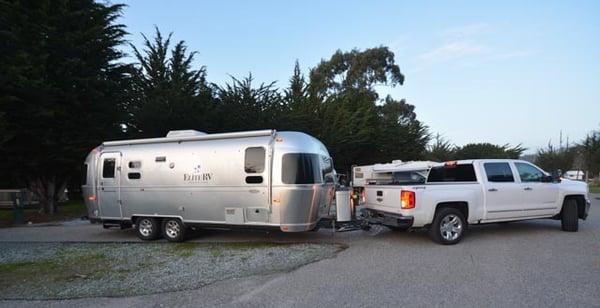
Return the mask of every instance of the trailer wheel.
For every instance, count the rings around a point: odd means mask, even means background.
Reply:
[[[186,228],[180,220],[176,218],[168,218],[163,221],[162,230],[163,228],[163,234],[164,238],[171,242],[180,242],[184,241]]]
[[[452,245],[458,243],[463,237],[467,225],[464,216],[461,211],[455,208],[446,207],[439,209],[436,213],[429,231],[431,238],[436,242],[445,245]]]
[[[157,239],[160,234],[160,223],[156,218],[142,217],[136,220],[136,232],[139,238],[146,241],[153,240]]]

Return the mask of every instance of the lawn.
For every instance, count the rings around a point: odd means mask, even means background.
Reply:
[[[81,217],[87,215],[86,208],[82,200],[71,200],[58,205],[58,213],[51,215],[40,213],[38,208],[27,208],[24,210],[25,222],[39,223],[44,222],[62,221]],[[13,224],[14,213],[12,209],[0,209],[0,226],[9,226]]]
[[[600,186],[594,186],[590,185],[589,187],[590,193],[595,193],[600,194]]]

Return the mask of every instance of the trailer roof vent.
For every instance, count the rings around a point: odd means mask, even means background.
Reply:
[[[194,130],[173,130],[168,132],[166,137],[171,138],[190,137],[207,135],[205,134],[207,133]]]

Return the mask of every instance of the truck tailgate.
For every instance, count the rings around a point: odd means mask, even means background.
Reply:
[[[401,209],[401,204],[400,193],[403,187],[399,186],[368,186],[365,188],[366,192],[366,204],[370,207],[377,208],[381,210],[392,212],[399,212]]]

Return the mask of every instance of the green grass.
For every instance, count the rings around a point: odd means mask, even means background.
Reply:
[[[592,186],[590,184],[589,188],[591,194],[592,193],[600,194],[600,186]]]

